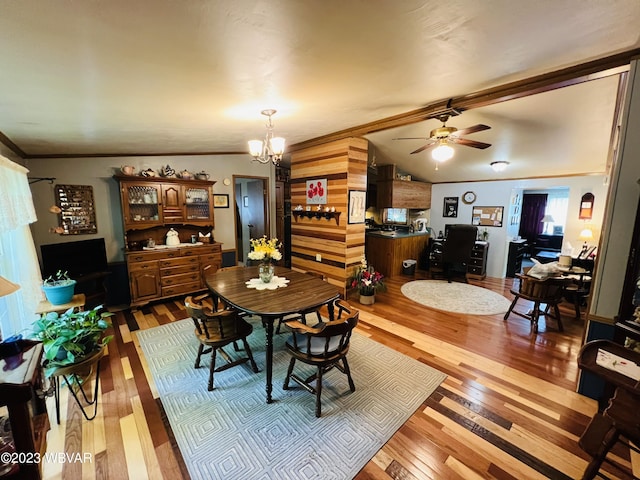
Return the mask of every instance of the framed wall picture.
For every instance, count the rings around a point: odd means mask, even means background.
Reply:
[[[366,191],[354,190],[349,190],[348,209],[349,207],[348,216],[348,223],[350,224],[365,223],[366,201]]]
[[[58,213],[59,221],[59,227],[55,229],[55,232],[63,235],[86,234],[93,234],[97,233],[96,215],[94,202],[93,187],[89,185],[55,185],[56,206],[60,208]]]
[[[504,207],[500,206],[497,207],[493,206],[477,206],[472,208],[472,225],[481,226],[502,227],[503,223],[503,213]]]
[[[227,194],[214,194],[213,198],[214,208],[229,208],[229,195]]]
[[[458,209],[458,197],[444,197],[443,216],[452,218],[457,217]]]
[[[318,179],[314,180],[306,180],[306,203],[309,205],[313,204],[318,205],[327,203],[327,179]]]

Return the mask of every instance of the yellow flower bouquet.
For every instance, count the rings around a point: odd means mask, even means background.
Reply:
[[[250,260],[260,261],[264,263],[269,263],[272,261],[277,261],[281,259],[282,255],[279,249],[282,245],[277,238],[267,239],[266,235],[258,239],[252,239],[250,240],[252,251],[247,255]]]

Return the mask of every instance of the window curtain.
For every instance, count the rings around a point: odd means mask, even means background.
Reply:
[[[563,231],[566,224],[568,205],[568,192],[563,190],[556,192],[552,191],[548,193],[547,201],[545,209],[545,214],[551,215],[554,220],[553,225],[562,225]]]
[[[547,202],[547,194],[524,194],[523,198],[521,220],[519,232],[520,237],[528,240],[530,244],[543,232],[544,225],[541,221],[544,216]]]
[[[35,311],[39,302],[44,298],[40,287],[42,280],[36,251],[29,225],[37,220],[27,176],[28,170],[20,165],[0,155],[0,226],[0,275],[21,287],[18,291],[0,298],[0,324],[2,336],[6,338],[17,333],[28,333],[31,323],[37,318]]]

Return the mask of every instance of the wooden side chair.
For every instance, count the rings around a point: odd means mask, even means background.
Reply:
[[[512,313],[530,320],[534,334],[538,332],[538,325],[540,317],[552,318],[556,321],[559,331],[563,331],[562,321],[558,306],[563,300],[565,286],[571,283],[571,279],[560,277],[550,277],[543,280],[524,274],[515,274],[520,281],[518,290],[512,289],[510,291],[515,297],[504,317],[505,322]],[[517,311],[515,309],[517,302],[521,299],[527,300],[533,302],[533,308],[526,312]],[[553,314],[549,311],[553,308]]]
[[[639,454],[640,452],[636,446],[640,444],[640,417],[638,413],[640,406],[640,382],[614,370],[605,367],[597,363],[598,353],[600,349],[622,358],[631,363],[640,364],[640,353],[634,351],[608,340],[596,340],[587,343],[583,346],[578,356],[578,364],[580,368],[598,376],[603,379],[609,384],[615,387],[615,392],[608,402],[608,406],[601,412],[596,413],[579,439],[579,446],[592,457],[583,474],[583,479],[592,479],[596,477],[602,465],[605,461],[621,469],[621,465],[606,457],[618,442]]]
[[[355,391],[355,385],[352,378],[347,358],[352,330],[358,324],[359,311],[353,308],[345,301],[338,300],[334,303],[339,312],[336,320],[320,323],[312,328],[298,320],[287,321],[286,325],[293,330],[293,334],[287,341],[285,345],[288,352],[292,356],[282,389],[288,390],[290,379],[297,383],[307,391],[316,395],[315,417],[321,417],[321,399],[323,375],[335,367],[347,376],[351,392]],[[297,360],[316,367],[316,373],[304,379],[293,373],[295,364]],[[315,386],[311,385],[315,380]]]
[[[278,320],[278,324],[274,333],[279,334],[281,329],[282,324],[292,320],[298,320],[306,324],[307,322],[307,316],[310,315],[318,322],[322,322],[322,318],[319,309],[316,309],[308,311],[302,312],[282,317]],[[318,272],[310,271],[306,271],[305,273],[313,277],[318,278],[325,281],[324,275]]]
[[[199,368],[202,355],[211,352],[208,387],[209,392],[214,389],[214,372],[219,372],[248,361],[250,362],[252,369],[255,373],[259,372],[246,338],[253,332],[253,326],[240,317],[237,311],[232,309],[226,309],[214,311],[201,303],[208,294],[197,297],[188,296],[185,300],[185,308],[195,324],[195,334],[200,344],[194,367]],[[223,349],[222,347],[242,340],[246,356],[233,360]],[[228,362],[216,368],[217,351]]]

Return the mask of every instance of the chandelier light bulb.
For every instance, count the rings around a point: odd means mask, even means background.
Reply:
[[[285,139],[282,137],[275,137],[270,139],[271,151],[272,149],[274,155],[280,155],[280,156],[284,153],[285,143]]]
[[[256,157],[258,157],[262,154],[263,142],[259,140],[250,140],[249,142],[248,140],[249,149],[251,156]]]

